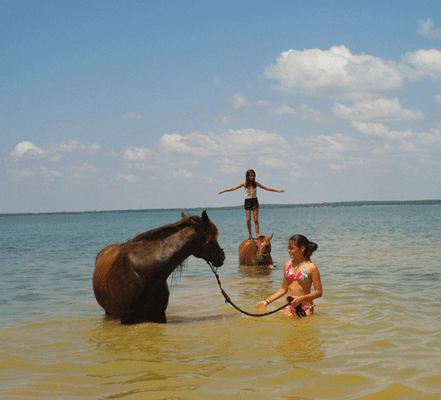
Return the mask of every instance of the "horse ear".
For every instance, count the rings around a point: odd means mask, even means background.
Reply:
[[[268,240],[271,240],[273,238],[274,234],[274,233],[268,237]]]
[[[183,211],[182,214],[182,218],[183,218],[187,217],[187,213],[186,215]]]
[[[208,225],[210,222],[210,220],[207,214],[206,210],[205,209],[202,213],[202,220],[204,224]]]

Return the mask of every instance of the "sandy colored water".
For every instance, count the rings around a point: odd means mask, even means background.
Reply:
[[[173,280],[166,325],[148,323],[126,326],[105,318],[93,295],[91,281],[95,254],[106,244],[129,238],[148,224],[156,226],[176,218],[169,213],[129,213],[38,216],[21,217],[11,225],[10,216],[0,228],[0,274],[0,309],[3,320],[0,329],[0,400],[29,399],[114,399],[197,400],[201,399],[256,400],[382,399],[413,400],[441,399],[441,286],[441,236],[440,232],[441,208],[437,206],[417,207],[398,207],[261,211],[262,230],[275,232],[272,255],[278,268],[271,271],[237,266],[237,248],[242,236],[243,212],[218,211],[209,213],[221,232],[219,240],[226,253],[226,263],[218,271],[223,287],[234,302],[247,311],[254,311],[255,303],[277,290],[281,283],[281,266],[287,258],[287,238],[296,231],[305,233],[320,245],[313,257],[322,275],[324,296],[316,301],[316,315],[295,321],[284,319],[278,314],[262,318],[244,317],[225,302],[206,263],[191,257],[186,265],[181,280]]]
[[[327,292],[329,300],[321,303],[315,316],[293,322],[276,315],[260,318],[244,317],[227,304],[215,289],[214,282],[194,281],[189,284],[178,284],[172,291],[173,304],[168,310],[169,324],[144,324],[125,326],[105,318],[96,305],[84,310],[88,318],[50,321],[5,329],[1,334],[0,370],[2,375],[0,394],[2,399],[209,399],[439,399],[441,391],[440,353],[441,345],[440,318],[433,309],[422,317],[418,312],[405,321],[399,315],[407,310],[382,299],[381,293],[367,290],[362,297],[373,306],[361,312],[362,302],[354,302],[353,309],[342,316],[342,308],[338,304],[341,294],[334,290]],[[239,279],[227,279],[224,285],[242,308],[250,309],[253,301],[265,288],[258,279],[246,289]]]

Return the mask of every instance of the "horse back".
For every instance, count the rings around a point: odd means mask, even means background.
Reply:
[[[105,247],[97,254],[95,264],[95,274],[107,273],[110,267],[118,256],[120,251],[121,243],[115,243]]]

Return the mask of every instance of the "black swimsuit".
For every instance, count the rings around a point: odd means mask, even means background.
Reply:
[[[256,198],[247,198],[246,200],[245,198],[244,206],[245,210],[251,210],[258,209],[259,207],[258,199]]]

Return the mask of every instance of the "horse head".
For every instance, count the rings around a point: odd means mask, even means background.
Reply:
[[[190,217],[194,222],[194,226],[199,235],[198,239],[195,243],[193,254],[196,258],[201,258],[210,263],[215,267],[219,267],[222,266],[225,259],[225,255],[223,250],[219,245],[217,241],[218,235],[219,235],[217,227],[211,222],[205,210],[203,211],[201,217],[195,216]],[[183,212],[182,215],[185,219],[185,215]]]
[[[266,237],[262,236],[258,237],[256,256],[257,262],[260,266],[261,265],[266,263],[269,257],[271,257],[271,244],[270,242],[274,235],[274,234],[271,235]]]

